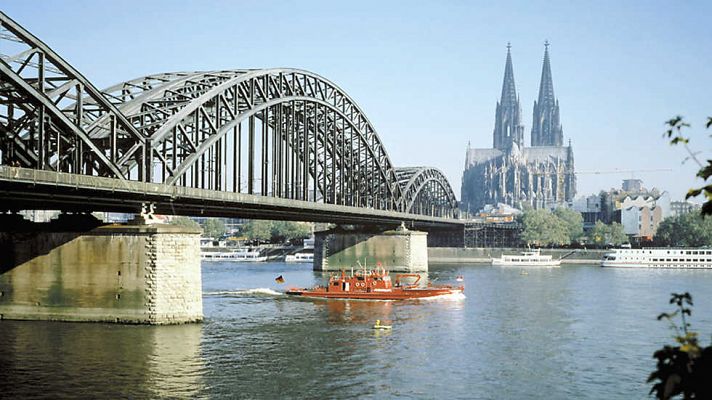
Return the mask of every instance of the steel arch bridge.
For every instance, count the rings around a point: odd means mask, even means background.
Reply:
[[[111,187],[139,188],[132,183],[143,183],[145,200],[149,200],[151,187],[164,192],[172,187],[171,202],[179,192],[210,191],[304,202],[378,210],[436,217],[455,218],[458,204],[449,183],[438,169],[426,167],[395,168],[376,131],[363,112],[347,94],[327,79],[307,71],[295,69],[270,69],[164,73],[140,77],[100,91],[49,47],[0,11],[0,49],[3,53],[0,68],[0,167],[25,174],[32,169],[34,184],[58,177],[74,176],[77,191],[103,186],[112,180]],[[58,189],[45,198],[62,198]],[[109,207],[110,196],[105,196],[103,208]]]

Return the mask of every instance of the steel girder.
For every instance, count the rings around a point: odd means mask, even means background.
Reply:
[[[137,143],[135,151],[143,149],[146,140],[108,100],[105,96],[77,71],[46,45],[0,11],[0,41],[3,52],[12,52],[13,56],[3,54],[0,63],[2,78],[0,82],[0,128],[3,133],[0,146],[4,163],[12,162],[27,167],[85,174],[126,178],[115,163],[116,158],[127,156],[124,142]],[[94,140],[88,135],[93,122],[103,117],[111,121],[110,128],[114,142],[111,148],[101,141]]]
[[[0,12],[2,50],[14,49],[14,55],[3,55],[0,64],[0,164],[197,188],[441,216],[452,216],[457,207],[450,185],[440,172],[433,168],[395,169],[377,133],[363,112],[347,94],[327,79],[304,70],[280,69],[161,73],[122,82],[101,92],[43,43]]]
[[[404,211],[408,213],[413,213],[436,216],[455,218],[458,206],[457,200],[448,181],[442,172],[436,168],[428,167],[405,167],[407,168],[396,168],[396,175],[400,185],[403,189],[403,197]]]

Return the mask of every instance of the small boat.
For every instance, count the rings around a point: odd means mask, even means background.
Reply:
[[[383,330],[388,330],[392,329],[392,326],[390,325],[382,325],[380,322],[380,320],[376,320],[376,324],[372,327],[372,329]]]
[[[500,258],[492,258],[492,265],[503,266],[516,266],[520,267],[525,266],[535,266],[556,267],[560,266],[560,259],[552,259],[552,255],[541,255],[540,249],[531,250],[523,252],[519,255],[501,255]]]
[[[445,295],[460,294],[464,292],[464,286],[456,286],[444,285],[434,286],[430,284],[424,287],[418,286],[420,275],[416,274],[397,274],[394,283],[385,268],[379,268],[369,271],[365,268],[348,276],[342,269],[341,274],[332,274],[327,285],[306,289],[291,288],[285,293],[291,295],[316,298],[354,299],[367,300],[399,300],[428,298]],[[415,278],[415,282],[408,284],[400,282],[404,278]]]

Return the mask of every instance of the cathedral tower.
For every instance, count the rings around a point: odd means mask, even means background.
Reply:
[[[559,114],[559,104],[554,94],[553,84],[548,49],[549,44],[546,40],[544,57],[538,99],[534,104],[531,137],[531,146],[563,146],[563,131],[560,123]]]
[[[511,55],[511,46],[508,42],[504,79],[502,88],[501,99],[497,104],[496,109],[494,135],[494,148],[507,152],[511,150],[515,143],[519,149],[523,146],[523,138],[524,128],[521,124],[521,110],[518,96],[515,85]]]

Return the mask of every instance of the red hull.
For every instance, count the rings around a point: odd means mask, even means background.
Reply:
[[[289,289],[285,294],[316,298],[355,299],[368,300],[396,300],[417,299],[463,293],[465,287],[441,286],[429,286],[421,288],[416,285],[421,276],[414,274],[397,274],[395,285],[391,283],[390,277],[383,268],[377,270],[358,272],[354,275],[348,276],[342,271],[341,275],[332,275],[327,286],[320,286],[310,289]],[[402,277],[413,277],[418,278],[414,284],[406,285],[401,285],[400,281]]]
[[[285,293],[289,295],[296,295],[305,297],[320,298],[350,299],[373,300],[396,300],[417,299],[433,297],[454,294],[463,293],[464,289],[462,286],[455,288],[435,288],[413,289],[400,289],[396,288],[389,292],[329,292],[325,290],[311,289],[290,289]]]

